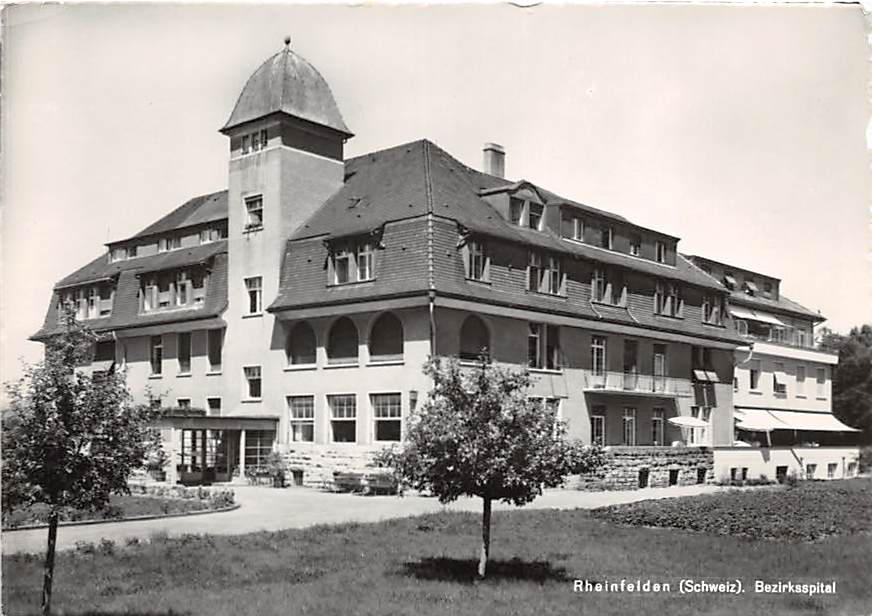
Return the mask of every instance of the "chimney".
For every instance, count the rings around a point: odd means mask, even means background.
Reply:
[[[483,171],[488,174],[502,178],[505,176],[505,150],[501,145],[494,143],[485,143],[483,150]]]

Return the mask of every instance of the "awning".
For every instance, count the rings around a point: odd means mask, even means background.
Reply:
[[[840,432],[855,432],[860,431],[841,422],[830,413],[803,412],[760,409],[740,409],[735,409],[736,427],[744,430],[764,432],[769,432],[773,430],[794,430]]]
[[[781,371],[774,371],[773,373],[776,383],[781,384],[786,384],[787,380],[785,372]]]
[[[754,311],[755,315],[756,315],[755,320],[766,323],[783,327],[787,327],[785,323],[773,315],[765,312],[758,311]]]
[[[783,327],[787,327],[786,324],[775,316],[769,313],[757,310],[752,310],[744,307],[729,305],[729,311],[733,317],[748,320],[766,323]]]
[[[101,371],[109,371],[116,362],[113,360],[96,360],[91,362],[89,366],[94,372]]]
[[[783,424],[772,416],[769,412],[763,409],[735,409],[736,427],[747,431],[762,432],[770,432],[776,429],[784,429]]]
[[[667,421],[677,426],[691,428],[708,428],[708,423],[700,419],[688,416],[678,416],[676,417],[668,418]]]
[[[756,316],[754,312],[748,309],[742,307],[729,305],[729,311],[733,317],[744,319],[756,320]]]
[[[751,281],[745,281],[745,285],[748,290],[755,294],[759,291],[755,283]]]
[[[860,431],[841,422],[830,413],[799,412],[791,411],[779,411],[773,410],[769,412],[778,420],[785,424],[786,429],[803,430],[813,431],[854,432]]]
[[[724,283],[725,281],[727,287],[731,289],[735,289],[736,285],[736,281],[734,277],[730,275],[725,275],[724,278]]]
[[[720,382],[716,372],[712,371],[706,371],[706,374],[709,382],[714,383],[718,383]]]
[[[709,380],[706,371],[702,370],[693,370],[694,378],[698,381],[706,382]]]

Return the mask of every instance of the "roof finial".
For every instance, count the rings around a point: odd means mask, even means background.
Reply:
[[[291,42],[291,38],[289,35],[284,37],[284,42],[286,49],[289,48]]]

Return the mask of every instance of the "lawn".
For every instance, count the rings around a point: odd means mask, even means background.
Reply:
[[[65,507],[60,516],[61,521],[68,521],[118,519],[143,516],[185,513],[213,508],[212,504],[206,500],[153,497],[134,495],[111,495],[108,507],[100,512],[83,511]],[[4,515],[2,524],[4,529],[26,525],[47,523],[49,508],[42,504],[36,504],[29,507],[16,510],[9,514]]]
[[[630,527],[596,519],[589,511],[539,511],[495,512],[490,579],[473,584],[479,528],[478,515],[446,513],[367,524],[354,524],[239,536],[154,537],[151,543],[122,546],[107,545],[59,554],[54,593],[56,607],[65,614],[148,614],[271,615],[308,614],[345,616],[351,614],[467,615],[622,614],[854,614],[867,613],[872,602],[868,573],[872,568],[872,536],[866,532],[814,542],[752,540],[662,528]],[[39,556],[12,556],[3,559],[3,604],[5,614],[37,614],[43,565]],[[663,594],[573,593],[573,579],[619,582],[623,578],[672,583],[672,592]],[[754,581],[837,582],[835,596],[761,595],[748,588]],[[743,594],[680,594],[676,588],[682,579],[719,581],[741,579],[747,591]]]
[[[815,541],[834,536],[866,532],[872,529],[872,481],[866,478],[834,482],[801,482],[797,486],[763,490],[725,492],[694,497],[647,501],[601,508],[594,511],[594,516],[607,521],[638,526],[665,527],[758,539]]]

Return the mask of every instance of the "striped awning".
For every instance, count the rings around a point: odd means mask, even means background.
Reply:
[[[750,431],[769,432],[773,430],[792,430],[838,432],[857,432],[858,430],[843,423],[830,413],[787,411],[778,410],[737,408],[735,411],[736,427]]]

